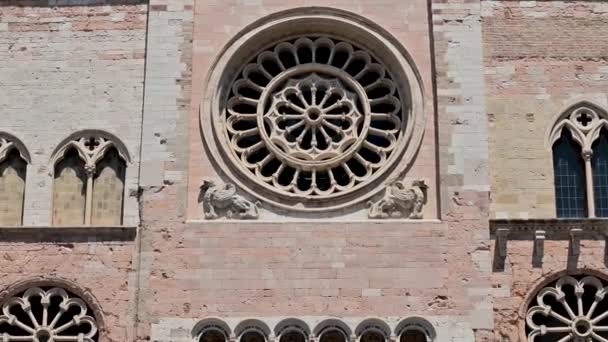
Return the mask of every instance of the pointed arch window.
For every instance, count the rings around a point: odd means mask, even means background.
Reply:
[[[23,214],[26,176],[27,166],[29,157],[21,144],[14,138],[8,134],[0,133],[0,225],[13,226],[17,226],[22,224]]]
[[[563,113],[551,132],[550,138],[553,156],[556,213],[558,218],[608,217],[608,114],[595,105],[585,102],[572,107]]]
[[[608,131],[606,128],[602,128],[598,139],[593,143],[592,148],[593,153],[592,160],[593,183],[595,202],[596,216],[601,217],[608,217]]]
[[[569,131],[564,130],[561,137],[553,146],[553,157],[555,188],[556,206],[557,216],[566,218],[587,217],[587,210],[585,186],[584,163],[582,156],[581,149],[573,140]]]
[[[67,141],[57,152],[54,159],[53,225],[122,225],[126,167],[128,159],[123,145],[111,137],[89,134],[83,134]]]

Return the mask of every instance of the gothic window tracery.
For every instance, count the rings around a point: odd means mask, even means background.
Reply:
[[[608,124],[606,112],[591,104],[585,102],[572,107],[561,116],[551,131],[550,138],[553,154],[555,189],[556,211],[557,216],[566,218],[583,217],[608,217],[608,161],[605,152],[608,151],[607,133]]]
[[[98,325],[91,310],[84,301],[68,291],[57,287],[32,287],[2,302],[2,312],[0,316],[0,340],[5,341],[23,341],[46,342],[56,341],[93,342],[98,341]]]
[[[606,298],[606,282],[594,276],[582,276],[564,276],[548,284],[538,292],[529,305],[526,314],[526,330],[528,342],[565,342],[569,341],[602,342],[608,340],[608,303]]]
[[[122,224],[125,179],[127,157],[125,152],[114,140],[98,135],[80,135],[64,144],[56,154],[54,160],[53,221],[53,225],[118,225]]]
[[[10,137],[0,134],[0,225],[15,226],[22,224],[24,201],[27,161],[23,155],[24,153]]]
[[[369,198],[383,189],[383,181],[398,175],[411,160],[422,138],[424,119],[422,93],[409,60],[400,54],[391,41],[370,29],[328,10],[325,16],[288,13],[295,16],[287,28],[285,18],[260,25],[240,38],[221,57],[208,85],[210,94],[206,103],[210,108],[201,110],[201,129],[212,154],[238,186],[268,203],[291,210],[316,211],[335,209]]]

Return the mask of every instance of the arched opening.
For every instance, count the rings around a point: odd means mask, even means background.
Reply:
[[[226,342],[227,338],[224,333],[217,329],[208,329],[204,331],[203,332],[199,338],[199,342]]]
[[[364,332],[363,333],[360,338],[360,342],[386,342],[386,339],[384,335],[378,331],[372,330],[368,330]]]
[[[279,339],[279,342],[306,342],[307,338],[307,336],[305,336],[303,332],[295,330],[294,330],[281,334],[281,335]]]
[[[250,330],[245,332],[240,336],[239,342],[266,342],[266,337],[260,331],[254,330]]]
[[[86,181],[86,176],[84,168],[85,165],[75,148],[71,148],[66,151],[62,160],[55,165],[53,192],[53,225],[80,225],[84,223],[85,211]]]
[[[561,136],[553,145],[553,157],[556,211],[557,217],[564,218],[578,218],[587,216],[585,173],[585,168],[581,148],[573,139],[569,129],[564,129]]]
[[[606,128],[602,128],[598,138],[592,145],[593,154],[592,161],[593,182],[595,209],[595,213],[597,217],[608,217],[608,131]]]
[[[98,162],[96,169],[96,174],[94,177],[92,199],[92,214],[91,223],[94,225],[118,225],[122,224],[123,211],[124,183],[125,179],[126,163],[120,156],[116,148],[111,147],[104,155],[102,160]]]
[[[0,159],[0,224],[9,226],[22,225],[23,211],[27,162],[21,156],[20,152],[16,148],[12,148],[7,154],[4,160]]]
[[[400,338],[400,342],[428,342],[427,337],[424,332],[421,331],[416,329],[409,329],[402,333]]]
[[[54,163],[55,177],[53,211],[53,224],[58,225],[122,225],[125,180],[128,157],[123,145],[99,132],[89,132],[88,134],[76,135],[67,140],[55,153],[53,159]]]
[[[319,339],[319,342],[346,342],[349,340],[348,339],[344,332],[341,331],[337,329],[329,329],[326,331],[322,332],[322,333]]]

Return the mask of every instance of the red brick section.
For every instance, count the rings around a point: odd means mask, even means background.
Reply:
[[[552,196],[552,172],[549,158],[544,166],[537,166],[531,158],[536,159],[549,152],[544,147],[543,135],[551,117],[571,99],[582,97],[594,99],[599,94],[605,94],[608,87],[607,66],[608,36],[607,8],[605,3],[592,1],[533,1],[525,2],[499,1],[484,4],[483,31],[486,73],[486,93],[488,99],[494,99],[496,104],[488,109],[490,123],[493,127],[491,149],[502,158],[500,170],[494,170],[495,176],[501,175],[501,179],[493,181],[494,198],[507,194],[507,190],[518,196],[520,209],[515,201],[512,208],[535,215],[554,215]],[[494,271],[493,286],[510,289],[506,296],[495,298],[495,324],[494,341],[512,342],[524,340],[524,300],[537,289],[537,285],[555,273],[575,272],[584,268],[606,273],[605,241],[581,241],[581,256],[569,256],[568,240],[545,242],[542,263],[533,254],[533,241],[508,241],[508,253],[504,266]],[[538,192],[547,192],[551,197],[545,203],[537,202],[523,204],[528,198],[536,198]],[[520,143],[511,145],[507,142],[518,134]],[[522,182],[509,178],[508,174],[518,175]],[[495,211],[507,210],[498,203]],[[535,178],[534,183],[528,184],[526,178]],[[535,212],[537,205],[546,209]],[[501,146],[507,146],[506,150],[497,151]],[[534,187],[541,182],[543,188]],[[498,117],[507,115],[502,121]],[[508,121],[511,125],[501,124]]]

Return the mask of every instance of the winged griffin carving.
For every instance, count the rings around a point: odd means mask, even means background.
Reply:
[[[217,185],[213,180],[204,179],[200,187],[199,202],[202,202],[205,219],[215,219],[224,216],[229,219],[258,219],[258,212],[259,202],[252,202],[239,195],[234,184],[228,183],[221,185]]]

